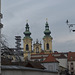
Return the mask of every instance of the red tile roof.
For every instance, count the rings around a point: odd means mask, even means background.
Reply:
[[[51,53],[44,53],[44,51],[40,52],[42,53],[35,54],[31,54],[31,56],[36,55],[49,55]],[[67,54],[69,52],[63,52],[65,53],[61,52],[55,52],[51,54]]]
[[[31,56],[36,55],[49,55],[49,53],[40,53],[36,54],[31,54]]]
[[[52,54],[67,54],[69,52],[55,52]]]
[[[45,63],[54,62],[58,62],[55,58],[55,57],[51,55],[53,54],[48,54],[50,55],[42,62]]]
[[[45,54],[43,51],[39,54]]]
[[[43,65],[42,66],[40,62],[31,61],[21,62],[12,62],[8,59],[6,58],[2,58],[1,61],[1,65],[8,65],[21,66],[28,67],[41,69],[45,69],[45,67]]]
[[[31,57],[31,59],[39,59],[46,58],[48,57]]]
[[[53,56],[56,58],[67,58],[63,53],[58,56]]]
[[[43,65],[42,66],[40,62],[28,61],[25,66],[25,67],[29,67],[41,69],[46,69]]]
[[[75,52],[69,52],[68,55],[68,61],[75,61]]]

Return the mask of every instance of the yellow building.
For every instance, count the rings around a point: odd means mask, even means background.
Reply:
[[[35,41],[37,42],[33,44],[33,51],[32,48],[32,38],[30,37],[31,33],[29,30],[29,26],[27,22],[26,24],[25,31],[24,33],[25,37],[23,38],[24,52],[24,58],[27,59],[28,58],[28,54],[31,54],[29,55],[34,54],[38,54],[42,52],[42,46],[41,48],[42,44],[37,41],[39,40]],[[46,35],[43,37],[44,51],[43,49],[44,53],[51,53],[52,51],[52,38],[50,34],[51,34],[51,31],[49,30],[49,26],[47,21],[46,21],[44,34]]]

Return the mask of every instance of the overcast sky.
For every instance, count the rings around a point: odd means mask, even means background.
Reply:
[[[44,43],[43,42],[42,38],[44,37],[44,33],[43,33],[45,29],[45,26],[46,18],[48,18],[49,27],[51,32],[51,36],[53,37],[53,51],[60,51],[64,52],[71,51],[75,51],[75,34],[74,32],[70,32],[68,27],[66,23],[66,20],[69,19],[70,23],[75,23],[75,0],[2,0],[2,5],[1,3],[2,9],[1,7],[2,11],[1,9],[3,15],[2,24],[3,22],[4,26],[2,30],[2,34],[6,37],[8,44],[9,47],[15,47],[15,37],[16,35],[20,35],[22,38],[23,39],[24,35],[23,33],[25,30],[26,21],[27,19],[30,27],[31,34],[32,32],[31,36],[33,39],[33,43],[37,39],[42,42],[42,44]],[[23,46],[23,40],[22,41],[22,48]],[[75,26],[72,28],[73,30],[75,27]],[[42,45],[42,50],[43,48],[43,47]]]

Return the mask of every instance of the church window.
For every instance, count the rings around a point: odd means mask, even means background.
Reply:
[[[39,48],[37,46],[36,51],[36,53],[39,53]]]
[[[47,50],[49,50],[49,44],[47,42],[46,48],[47,46]]]
[[[29,48],[28,43],[26,46],[26,49],[28,52]]]

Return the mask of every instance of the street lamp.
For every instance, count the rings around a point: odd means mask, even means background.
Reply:
[[[3,28],[3,24],[1,24],[1,18],[3,17],[1,13],[1,0],[0,1],[0,75],[1,73],[1,29]]]
[[[66,22],[69,27],[70,30],[71,31],[75,32],[75,30],[71,29],[70,28],[74,26],[75,24],[69,24],[69,23],[68,19]]]

